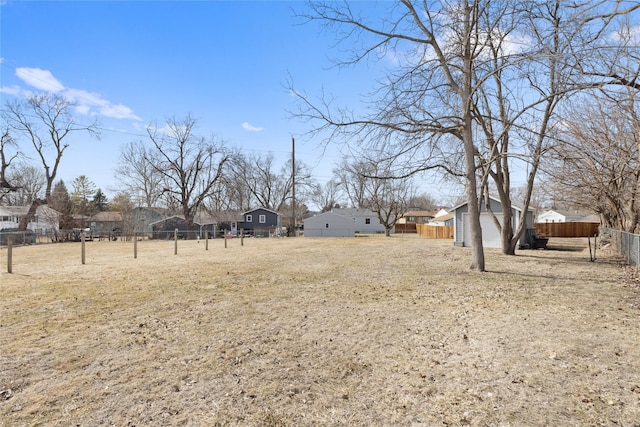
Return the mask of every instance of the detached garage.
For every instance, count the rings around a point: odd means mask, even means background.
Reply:
[[[351,218],[332,212],[328,212],[319,214],[304,220],[304,237],[353,237],[355,233],[355,221]]]
[[[470,223],[467,203],[464,203],[454,208],[454,244],[457,246],[470,246]],[[500,249],[502,244],[500,232],[491,215],[486,209],[484,202],[481,207],[480,220],[482,231],[483,248],[496,248]],[[533,228],[534,211],[530,208],[524,216],[521,207],[512,205],[513,229],[517,229],[521,221],[525,220],[528,228]],[[495,215],[501,225],[503,224],[503,211],[501,203],[499,199],[494,197],[490,197],[490,204],[491,210]],[[520,246],[524,246],[528,244],[528,235],[525,231],[520,239]]]

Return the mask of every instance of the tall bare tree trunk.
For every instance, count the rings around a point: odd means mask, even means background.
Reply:
[[[463,83],[460,89],[463,107],[462,114],[462,134],[465,156],[466,193],[469,219],[472,256],[471,270],[485,271],[485,263],[480,220],[480,209],[477,185],[475,155],[475,146],[473,138],[473,122],[472,115],[473,95],[472,91],[473,79],[473,53],[471,47],[472,20],[477,19],[472,13],[477,13],[477,5],[473,6],[465,4],[464,31],[466,38],[464,42],[463,65]]]

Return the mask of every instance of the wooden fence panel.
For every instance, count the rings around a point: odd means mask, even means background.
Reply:
[[[407,224],[396,224],[395,227],[395,233],[415,233],[417,232],[416,228],[417,224],[413,223],[409,223]]]
[[[536,231],[539,236],[550,237],[591,237],[598,233],[599,225],[598,223],[584,222],[557,222],[555,223],[538,223],[534,224]]]
[[[453,226],[436,226],[425,224],[417,224],[416,227],[418,234],[423,237],[427,237],[439,239],[453,239]]]

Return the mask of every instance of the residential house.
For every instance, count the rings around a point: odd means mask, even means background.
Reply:
[[[272,210],[264,208],[257,208],[244,212],[242,215],[242,221],[237,224],[238,228],[246,234],[258,237],[263,237],[280,236],[282,233],[281,215],[278,213]]]
[[[60,213],[46,205],[41,205],[36,208],[35,216],[28,222],[27,229],[28,229],[39,235],[51,235],[56,233],[59,229]],[[9,229],[18,228],[21,219],[28,214],[30,206],[0,206],[0,229]]]
[[[452,209],[454,216],[454,245],[459,246],[470,246],[470,224],[468,212],[468,204],[465,202]],[[482,230],[482,235],[483,247],[488,248],[502,248],[502,243],[501,235],[497,227],[491,214],[487,211],[484,203],[482,203],[480,218],[480,222]],[[531,207],[525,214],[521,207],[512,204],[512,225],[515,230],[523,220],[527,223],[527,228],[533,228],[534,211]],[[491,210],[495,215],[502,225],[503,211],[499,198],[491,197],[489,201]],[[529,246],[530,234],[525,232],[520,239],[520,246]]]
[[[581,222],[600,223],[600,218],[596,215],[590,215],[579,211],[559,210],[548,210],[538,215],[536,219],[536,223],[553,223],[576,222]]]
[[[106,211],[102,212],[98,212],[91,217],[89,221],[89,227],[92,234],[100,234],[111,233],[115,231],[121,232],[125,230],[125,226],[122,213],[114,211]]]

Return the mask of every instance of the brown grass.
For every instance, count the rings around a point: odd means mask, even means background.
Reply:
[[[140,241],[136,260],[131,242],[87,242],[86,266],[80,263],[80,243],[14,248],[13,274],[6,274],[6,249],[0,250],[0,425],[117,425],[191,425],[308,426],[367,425],[390,426],[640,426],[640,292],[611,253],[600,251],[596,262],[590,262],[585,240],[551,239],[550,246],[562,242],[566,250],[524,251],[512,258],[487,250],[488,273],[470,272],[469,249],[453,247],[451,242],[407,236],[342,239],[261,239],[231,240],[225,250],[222,240],[211,241],[207,252],[203,242],[182,241],[175,256],[172,242]]]

